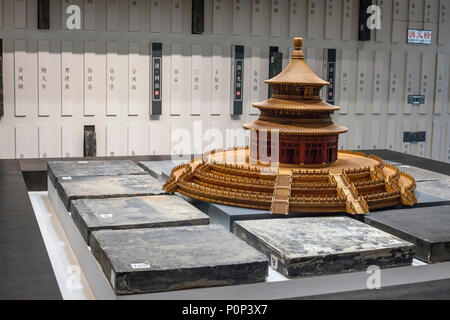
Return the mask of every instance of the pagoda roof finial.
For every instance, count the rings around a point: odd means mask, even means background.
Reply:
[[[303,38],[297,37],[293,39],[294,50],[289,63],[278,75],[264,82],[273,85],[287,85],[310,86],[318,86],[318,87],[331,85],[329,82],[322,79],[318,76],[310,69],[306,63],[305,58],[304,52],[302,50],[303,42]]]
[[[297,38],[293,38],[294,49],[295,49],[293,53],[292,54],[292,59],[304,59],[304,54],[302,50],[303,42],[303,38],[295,37]]]

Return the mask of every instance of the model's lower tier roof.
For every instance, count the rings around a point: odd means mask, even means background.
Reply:
[[[332,112],[336,111],[340,109],[340,107],[329,104],[323,100],[317,99],[288,100],[287,99],[271,98],[262,102],[253,103],[253,106],[260,109],[273,109],[293,111],[297,111],[328,112]]]
[[[347,132],[348,128],[339,125],[332,122],[320,123],[301,123],[301,126],[299,125],[282,124],[271,122],[264,121],[260,120],[257,120],[252,122],[244,124],[243,127],[250,130],[279,130],[279,134],[292,135],[334,135]]]

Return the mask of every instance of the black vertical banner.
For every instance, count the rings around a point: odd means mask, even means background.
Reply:
[[[361,41],[370,41],[371,37],[371,30],[367,27],[367,22],[371,14],[367,12],[368,7],[372,5],[372,0],[359,0],[359,19],[358,40]]]
[[[152,99],[151,104],[150,115],[162,115],[162,92],[161,88],[162,80],[162,43],[152,43],[152,50],[151,54],[152,58],[152,68],[151,72],[152,76],[151,84],[152,82],[151,95]]]
[[[278,47],[270,47],[269,52],[269,79],[273,78],[274,77],[279,74],[282,70],[282,53],[278,51]],[[272,97],[272,87],[273,86],[269,85],[268,90],[268,98]]]
[[[3,90],[3,56],[2,39],[0,39],[0,118],[3,117],[4,113],[4,109]]]
[[[192,0],[192,34],[202,34],[204,31],[204,0]]]
[[[327,49],[327,80],[331,84],[327,87],[327,91],[326,102],[334,105],[335,101],[335,86],[336,64],[336,49]]]
[[[95,126],[93,125],[88,125],[84,126],[84,143],[83,145],[84,151],[83,153],[84,157],[95,157],[96,155],[96,137]]]
[[[38,0],[38,29],[50,29],[50,13],[49,0]]]
[[[233,106],[231,114],[234,115],[243,115],[243,86],[244,80],[243,82],[244,70],[244,46],[237,45],[232,47],[232,63],[233,61],[232,79],[233,83],[232,90],[233,88],[232,96]]]

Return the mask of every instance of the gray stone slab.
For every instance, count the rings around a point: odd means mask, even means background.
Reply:
[[[104,176],[127,175],[143,175],[148,173],[131,160],[95,160],[93,161],[48,161],[47,168],[48,175],[54,186],[57,180],[63,177],[94,176]]]
[[[416,258],[430,263],[450,260],[450,206],[434,206],[430,207],[393,210],[377,211],[365,217],[366,223],[385,231],[395,235],[416,245]]]
[[[228,206],[214,203],[202,203],[197,202],[194,204],[211,217],[211,223],[221,225],[233,232],[234,221],[265,219],[276,219],[293,218],[304,217],[325,216],[348,215],[344,212],[340,213],[312,213],[290,212],[288,216],[282,215],[270,214],[270,212],[266,210],[249,209],[245,208]]]
[[[416,182],[416,189],[415,193],[419,203],[428,203],[437,202],[450,201],[450,179],[446,180],[426,181]]]
[[[411,175],[414,178],[416,182],[425,181],[447,180],[449,181],[450,177],[444,174],[439,173],[432,171],[416,167],[402,164],[396,166],[399,170]]]
[[[76,225],[87,244],[89,244],[89,238],[92,231],[107,229],[117,230],[122,229],[131,229],[182,226],[200,225],[209,224],[209,217],[189,203],[178,197],[173,195],[154,196],[106,199],[82,199],[73,201],[71,211],[71,215]]]
[[[165,182],[169,179],[172,169],[177,166],[183,163],[185,163],[188,161],[180,160],[164,160],[160,161],[142,161],[138,164],[146,171],[157,179]]]
[[[121,295],[175,290],[202,287],[245,284],[264,281],[268,273],[268,262],[265,256],[236,237],[221,226],[213,225],[205,226],[179,227],[130,230],[109,230],[93,231],[90,242],[92,253],[98,261],[116,294]]]
[[[167,194],[162,188],[162,183],[156,179],[149,175],[119,175],[117,176],[93,176],[62,178],[58,180],[57,190],[58,194],[68,211],[71,211],[71,201],[79,199],[88,199],[111,198],[139,196],[143,196]]]
[[[410,265],[414,255],[415,245],[351,218],[345,217],[318,217],[314,218],[306,218],[242,221],[235,222],[234,233],[254,247],[270,257],[271,267],[288,277],[307,276],[365,270],[373,264],[382,268]]]

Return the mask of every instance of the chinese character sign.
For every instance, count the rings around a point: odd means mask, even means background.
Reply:
[[[408,36],[407,41],[408,43],[417,44],[431,44],[432,35],[432,31],[428,30],[422,30],[408,29]]]

